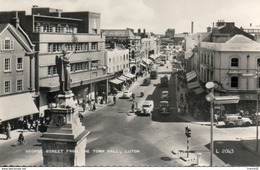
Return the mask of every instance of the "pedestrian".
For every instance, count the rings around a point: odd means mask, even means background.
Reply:
[[[114,106],[116,104],[116,100],[117,100],[115,95],[113,96]]]
[[[30,118],[29,121],[30,126],[29,130],[33,129],[34,128],[33,123],[34,122],[32,118]]]
[[[135,109],[134,111],[135,108],[135,105],[133,100],[131,108],[134,113]]]
[[[35,121],[35,132],[38,132],[39,122],[37,118]]]
[[[18,138],[18,142],[21,146],[24,142],[24,140],[23,131],[19,134]]]
[[[89,105],[89,111],[93,110],[92,109],[92,103],[89,99],[88,103]]]
[[[83,112],[85,112],[86,106],[85,100],[83,100],[82,106]]]
[[[11,126],[9,122],[8,121],[6,128],[6,140],[11,139],[10,133],[11,129]]]
[[[216,123],[217,125],[218,123],[218,115],[216,114],[214,114],[214,120]]]
[[[96,109],[96,103],[94,102],[93,104],[92,111],[95,111]]]

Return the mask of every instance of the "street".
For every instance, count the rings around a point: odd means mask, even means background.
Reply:
[[[170,76],[170,80],[170,85],[166,88],[160,86],[160,78],[153,80],[151,85],[147,86],[140,86],[141,81],[138,81],[133,91],[136,95],[136,101],[140,109],[145,99],[150,100],[154,100],[155,106],[155,111],[149,116],[139,116],[131,111],[131,106],[132,100],[119,98],[116,105],[109,105],[87,115],[83,120],[83,124],[90,133],[87,139],[86,154],[86,166],[180,166],[190,166],[190,162],[186,162],[172,154],[172,151],[186,150],[186,146],[185,126],[191,127],[190,151],[202,153],[201,163],[205,166],[209,166],[209,160],[210,154],[209,150],[210,132],[210,125],[204,123],[183,121],[176,114],[176,86],[174,86],[175,81],[174,77],[170,74],[171,66],[169,60],[167,66],[159,67],[159,77],[166,74]],[[214,166],[223,166],[226,164],[233,166],[248,166],[259,165],[260,158],[256,158],[253,154],[245,150],[239,144],[239,139],[244,138],[252,138],[255,134],[255,126],[247,127],[228,128],[220,126],[214,128],[214,140],[216,140],[215,147]],[[42,166],[42,160],[41,147],[37,141],[42,133],[32,133],[26,140],[26,144],[21,146],[14,146],[9,143],[5,143],[0,146],[1,153],[6,153],[0,155],[0,165],[38,166]],[[170,115],[160,115],[158,111],[161,91],[168,90],[170,95]],[[142,88],[145,92],[145,96],[140,98],[140,92]],[[245,155],[251,161],[245,161]]]

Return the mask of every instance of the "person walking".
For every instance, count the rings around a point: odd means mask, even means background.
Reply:
[[[132,103],[131,109],[134,113],[135,109],[135,105],[134,100]]]
[[[117,100],[115,95],[113,96],[114,106],[116,104],[116,100]]]
[[[38,132],[39,122],[37,118],[35,121],[35,132]]]
[[[217,125],[218,123],[218,115],[216,114],[214,114],[214,120],[216,123]]]
[[[92,111],[95,111],[96,109],[96,103],[94,102],[93,104]]]
[[[9,122],[8,121],[6,128],[6,140],[11,139],[10,133],[11,129],[11,126]]]

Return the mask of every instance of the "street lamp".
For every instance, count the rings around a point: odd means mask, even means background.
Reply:
[[[214,149],[213,136],[213,120],[214,108],[214,104],[225,104],[238,103],[240,99],[240,97],[238,96],[214,96],[214,89],[215,85],[214,82],[209,82],[204,86],[208,89],[212,91],[206,96],[206,100],[211,103],[210,108],[210,112],[211,124],[210,141],[210,151],[211,149],[210,156],[210,165],[212,168],[213,164],[213,153]]]

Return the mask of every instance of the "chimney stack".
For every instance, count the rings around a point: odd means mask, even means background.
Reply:
[[[191,33],[193,33],[193,20],[191,23]]]
[[[20,23],[20,21],[18,15],[18,11],[15,11],[15,16],[12,20],[13,26],[15,26],[17,29]]]

